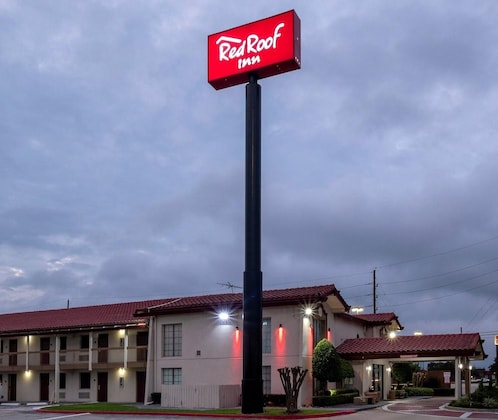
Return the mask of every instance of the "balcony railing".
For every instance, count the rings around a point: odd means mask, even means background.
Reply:
[[[28,363],[26,363],[26,351],[12,352],[0,354],[0,368],[4,371],[16,371],[26,368],[38,370],[51,369],[55,368],[55,351],[32,351],[30,350],[28,354]],[[93,348],[91,351],[91,358],[92,366],[103,367],[122,367],[125,361],[125,351],[123,347],[111,347],[107,348]],[[64,370],[79,369],[86,369],[90,361],[90,353],[88,349],[70,349],[59,351],[59,361],[60,369]],[[135,347],[128,347],[127,352],[127,364],[131,367],[144,367],[147,359],[147,346],[139,346]]]

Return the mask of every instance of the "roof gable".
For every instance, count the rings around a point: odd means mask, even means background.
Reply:
[[[153,306],[145,306],[135,312],[136,316],[145,316],[189,312],[198,312],[210,310],[221,306],[235,308],[242,308],[243,302],[243,293],[228,293],[226,294],[208,295],[167,299],[160,304]],[[328,301],[333,296],[335,300],[334,305],[348,311],[349,307],[333,284],[332,285],[312,286],[297,288],[266,290],[262,292],[262,307],[280,306],[296,304],[309,304]]]

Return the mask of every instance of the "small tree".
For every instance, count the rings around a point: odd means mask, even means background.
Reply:
[[[343,385],[344,387],[344,379],[349,378],[347,379],[352,378],[356,375],[354,375],[354,370],[350,362],[342,358],[340,358],[341,368],[341,372]]]
[[[298,413],[297,402],[300,388],[304,380],[306,374],[308,370],[298,366],[293,368],[286,367],[278,369],[278,370],[285,393],[286,397],[286,401],[287,413],[289,414]]]
[[[327,339],[322,339],[316,346],[313,352],[312,361],[312,375],[319,383],[319,390],[322,391],[326,390],[326,385],[327,381],[336,382],[341,381],[342,379],[341,359],[334,347]]]
[[[417,366],[412,363],[407,362],[405,363],[394,363],[392,367],[392,375],[398,384],[401,382],[406,383],[412,380],[413,374],[417,369]]]
[[[498,356],[496,357],[495,358],[494,363],[489,366],[489,370],[494,373],[495,379],[495,385],[498,389]],[[492,378],[489,383],[490,387],[492,386]]]

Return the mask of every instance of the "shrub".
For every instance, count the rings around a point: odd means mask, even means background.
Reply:
[[[483,406],[486,408],[498,408],[498,400],[490,397],[488,397],[483,400]]]
[[[498,408],[498,400],[490,397],[486,398],[482,401],[473,400],[467,396],[465,396],[457,400],[453,401],[448,405],[456,407],[475,408]]]
[[[470,400],[468,396],[463,396],[457,400],[450,402],[450,404],[448,405],[455,407],[470,407]]]
[[[331,389],[330,391],[330,395],[337,395],[350,394],[354,393],[357,397],[359,394],[359,390],[355,389],[340,388],[338,389]]]
[[[320,407],[332,406],[340,404],[344,404],[353,403],[355,397],[359,395],[358,391],[352,393],[335,395],[323,396],[314,396],[312,402],[313,406]]]
[[[472,393],[472,400],[475,400],[481,402],[486,398],[491,398],[498,399],[498,388],[486,387],[482,386],[482,383],[477,390]]]
[[[430,388],[416,387],[405,387],[404,389],[406,392],[408,396],[433,396],[434,394],[434,390]]]

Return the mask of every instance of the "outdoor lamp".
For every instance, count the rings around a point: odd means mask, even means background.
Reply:
[[[218,316],[220,320],[224,321],[228,320],[229,316],[228,312],[224,311],[223,311],[219,313]]]

